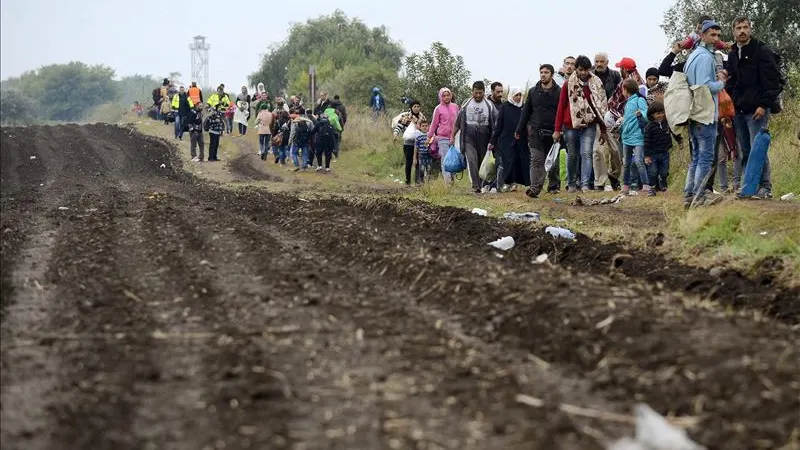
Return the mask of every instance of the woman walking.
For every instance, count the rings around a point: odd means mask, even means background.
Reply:
[[[508,99],[500,108],[496,125],[490,140],[489,149],[494,152],[497,172],[497,191],[502,192],[515,190],[514,183],[524,184],[524,180],[518,180],[515,174],[516,162],[518,155],[525,148],[522,144],[521,139],[515,139],[515,132],[521,116],[522,108],[522,90],[518,87],[510,87]]]
[[[248,93],[247,86],[242,86],[242,92],[237,96],[236,109],[234,113],[233,121],[238,124],[238,128],[239,136],[244,136],[246,133],[248,125],[248,121],[250,114],[250,107],[251,97]]]
[[[438,148],[439,161],[443,160],[447,152],[451,145],[450,136],[458,116],[459,112],[458,106],[452,102],[453,96],[449,88],[443,86],[438,93],[439,103],[433,111],[431,124],[428,131],[428,142],[432,149]],[[453,174],[447,172],[442,169],[443,178],[446,184],[451,184]]]

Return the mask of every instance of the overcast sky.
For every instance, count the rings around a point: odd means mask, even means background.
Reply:
[[[285,8],[270,0],[261,2],[232,0],[221,2],[214,0],[172,1],[141,0],[135,1],[85,0],[68,4],[54,0],[1,0],[0,77],[4,79],[44,65],[75,60],[90,64],[105,64],[115,69],[118,75],[150,74],[160,79],[172,71],[182,72],[184,82],[190,81],[190,53],[188,46],[195,35],[205,35],[210,46],[210,75],[212,84],[241,85],[257,67],[260,54],[287,36],[290,24],[333,12],[337,7],[350,17],[359,17],[369,26],[385,25],[391,37],[400,42],[408,53],[424,51],[433,41],[440,40],[453,52],[462,56],[474,79],[486,78],[523,86],[528,79],[538,80],[538,65],[547,62],[559,68],[564,55],[585,54],[591,58],[598,51],[608,52],[613,64],[623,56],[633,57],[642,71],[658,63],[669,47],[660,25],[664,11],[674,0],[656,0],[633,3],[614,0],[573,0],[567,4],[549,0],[509,0],[501,3],[483,2],[492,8],[480,10],[463,0],[418,1],[414,2],[367,0],[307,0],[283,3]],[[633,14],[622,14],[620,8],[632,8]]]

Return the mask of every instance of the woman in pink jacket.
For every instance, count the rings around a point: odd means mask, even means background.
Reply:
[[[440,162],[444,157],[451,145],[450,136],[458,116],[459,109],[457,105],[452,102],[452,93],[449,88],[444,87],[440,89],[438,96],[440,104],[435,107],[433,112],[431,124],[427,134],[431,150],[435,152],[437,148]],[[443,177],[446,184],[452,183],[452,174],[442,170]]]

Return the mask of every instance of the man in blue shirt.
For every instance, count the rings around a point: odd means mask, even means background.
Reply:
[[[721,28],[717,23],[711,20],[705,20],[701,28],[701,41],[697,47],[690,55],[685,64],[685,72],[689,86],[707,86],[711,94],[714,111],[712,123],[706,124],[691,120],[690,125],[691,150],[692,156],[688,169],[684,193],[684,207],[714,204],[722,198],[711,194],[706,199],[705,188],[706,180],[712,170],[712,163],[716,153],[715,148],[718,114],[718,92],[724,88],[727,75],[725,71],[716,72],[714,53],[716,43],[720,40]]]

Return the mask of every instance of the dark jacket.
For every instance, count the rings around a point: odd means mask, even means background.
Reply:
[[[187,131],[192,132],[203,132],[203,121],[202,112],[193,109],[189,111],[187,118]]]
[[[602,73],[598,72],[595,70],[591,71],[598,76],[603,84],[607,99],[609,99],[613,96],[614,92],[619,84],[621,83],[622,79],[620,72],[609,68],[607,68],[606,72]]]
[[[667,153],[672,146],[672,137],[669,126],[666,120],[659,122],[652,120],[645,126],[644,157],[651,157]]]
[[[740,56],[738,45],[734,45],[729,54],[727,66],[729,73],[726,89],[733,99],[737,114],[746,114],[753,113],[759,106],[768,109],[775,104],[782,89],[779,69],[775,59],[773,50],[762,42],[752,38],[750,43],[743,47]]]
[[[671,77],[675,71],[682,72],[684,71],[685,62],[683,62],[673,65],[673,63],[677,55],[675,53],[669,52],[662,61],[658,69],[659,75],[666,77]]]
[[[494,153],[496,158],[502,158],[505,172],[505,180],[502,180],[502,184],[517,184],[530,185],[529,176],[525,176],[529,171],[529,158],[524,165],[520,160],[520,156],[529,156],[526,135],[521,135],[519,139],[515,139],[514,135],[521,117],[522,109],[507,101],[499,108],[496,124],[489,142],[495,146]]]
[[[192,109],[192,107],[189,102],[189,98],[187,93],[178,93],[178,115],[182,117],[186,117]]]
[[[561,89],[554,81],[552,87],[549,91],[542,88],[540,81],[535,86],[529,89],[526,100],[522,108],[520,120],[517,125],[516,133],[522,136],[528,136],[528,133],[537,133],[541,130],[547,130],[552,132],[555,128],[555,123]]]

